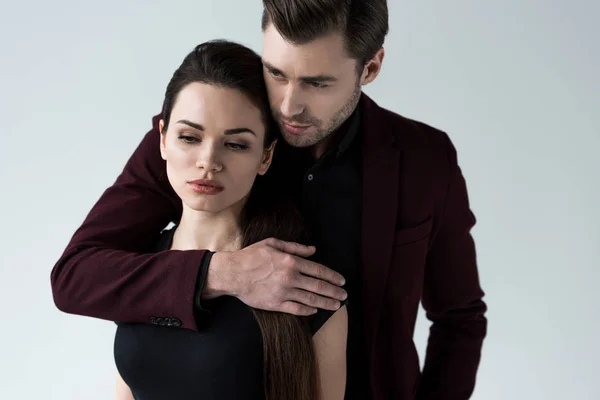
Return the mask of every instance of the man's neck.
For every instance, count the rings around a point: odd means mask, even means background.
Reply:
[[[329,149],[337,148],[344,139],[346,135],[348,135],[354,121],[357,117],[356,115],[357,113],[358,105],[357,105],[347,119],[335,130],[324,138],[319,142],[310,148],[310,153],[315,160],[317,160],[323,156]]]
[[[171,248],[175,250],[196,250],[205,249],[213,251],[232,251],[240,249],[242,245],[242,234],[239,224],[240,212],[235,205],[217,213],[198,211],[191,209],[184,204],[182,216],[174,234],[173,241]]]

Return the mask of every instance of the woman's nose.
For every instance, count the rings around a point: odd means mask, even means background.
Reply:
[[[206,170],[208,172],[217,172],[222,170],[222,163],[219,156],[218,152],[213,145],[207,144],[201,148],[196,163],[196,167]]]

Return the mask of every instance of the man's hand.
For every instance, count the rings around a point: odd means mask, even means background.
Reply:
[[[344,278],[338,273],[322,265],[304,259],[315,252],[314,246],[306,246],[296,243],[269,238],[237,251],[231,252],[216,252],[210,261],[204,293],[204,298],[212,298],[224,295],[235,296],[249,306],[259,309],[284,312],[296,315],[311,315],[319,309],[336,310],[340,307],[340,300],[345,300],[347,295],[341,287],[345,282]]]

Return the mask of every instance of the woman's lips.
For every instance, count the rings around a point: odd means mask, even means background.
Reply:
[[[223,186],[222,186],[217,182],[212,180],[204,179],[198,179],[200,180],[189,181],[188,186],[196,193],[212,195],[217,194],[224,190]]]

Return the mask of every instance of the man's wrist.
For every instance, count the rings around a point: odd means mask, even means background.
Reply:
[[[230,252],[215,252],[212,256],[208,265],[206,280],[202,294],[202,299],[210,299],[226,295],[232,295],[234,294],[230,284],[230,280],[228,279],[230,268],[228,268]]]

